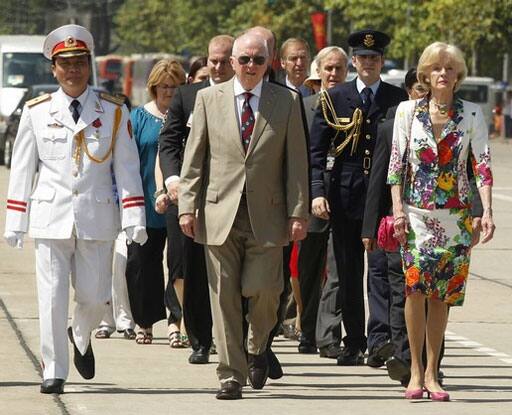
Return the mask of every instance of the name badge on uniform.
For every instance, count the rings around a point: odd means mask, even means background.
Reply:
[[[191,128],[192,125],[193,113],[191,112],[187,121],[186,126],[189,128]]]

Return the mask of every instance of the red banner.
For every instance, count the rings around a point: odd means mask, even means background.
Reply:
[[[311,15],[311,20],[314,38],[317,50],[318,51],[323,48],[327,46],[326,27],[326,13],[322,12],[312,12]]]

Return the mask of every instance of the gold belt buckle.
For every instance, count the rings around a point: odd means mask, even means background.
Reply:
[[[366,169],[370,169],[371,163],[371,158],[369,157],[364,157],[363,160],[363,168]]]

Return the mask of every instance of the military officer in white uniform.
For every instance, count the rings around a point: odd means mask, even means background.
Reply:
[[[52,61],[52,71],[60,86],[57,92],[28,101],[23,111],[14,148],[8,194],[5,238],[9,245],[22,247],[25,232],[35,239],[43,382],[41,386],[41,393],[62,393],[69,368],[67,338],[73,343],[75,367],[86,380],[94,377],[95,370],[90,335],[103,316],[111,295],[111,283],[113,242],[122,227],[129,242],[144,243],[147,238],[145,227],[144,197],[139,170],[139,159],[135,142],[131,136],[128,109],[113,97],[95,92],[88,84],[91,69],[92,35],[83,27],[76,25],[65,25],[48,34],[44,44],[44,55]],[[71,325],[68,330],[68,305],[70,280],[74,288],[75,309]]]

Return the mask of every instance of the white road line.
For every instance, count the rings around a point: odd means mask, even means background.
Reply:
[[[451,341],[458,343],[463,346],[473,350],[476,352],[493,357],[497,357],[501,361],[507,364],[512,364],[512,357],[505,353],[499,352],[492,348],[486,347],[479,343],[468,339],[465,337],[457,335],[450,331],[446,331],[445,336],[446,340]]]
[[[498,193],[494,193],[493,191],[493,198],[504,201],[511,202],[512,202],[512,196],[503,195]]]

